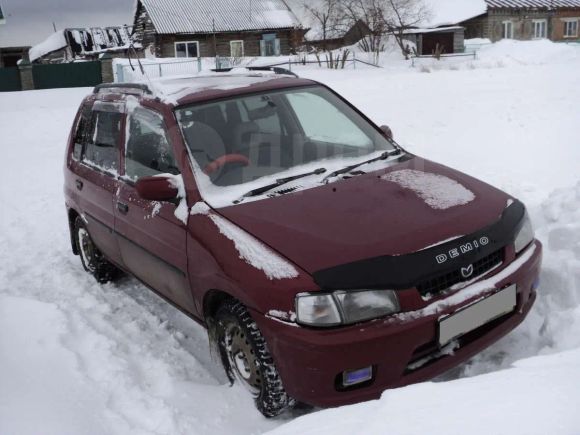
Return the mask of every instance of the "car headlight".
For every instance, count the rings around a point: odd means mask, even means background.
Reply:
[[[523,223],[516,237],[515,242],[515,248],[516,254],[521,252],[525,248],[534,240],[534,232],[532,224],[526,211]]]
[[[396,292],[389,290],[360,290],[358,291],[338,291],[326,294],[306,294],[298,295],[296,299],[296,313],[298,323],[313,326],[334,326],[342,324],[351,324],[385,316],[398,312],[400,308]]]

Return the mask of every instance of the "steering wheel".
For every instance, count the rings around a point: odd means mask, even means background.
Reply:
[[[207,164],[203,170],[206,175],[209,175],[214,173],[223,167],[227,165],[234,164],[239,164],[244,167],[249,165],[249,159],[245,156],[241,154],[226,154],[222,156]]]

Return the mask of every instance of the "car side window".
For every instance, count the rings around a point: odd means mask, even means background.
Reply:
[[[73,151],[72,156],[76,161],[80,160],[84,143],[89,125],[91,110],[90,106],[86,105],[88,106],[83,107],[76,128],[75,134],[73,140]]]
[[[113,111],[93,111],[90,123],[89,133],[87,138],[83,156],[83,161],[104,171],[111,173],[116,174],[118,169],[119,155],[119,148],[118,148],[122,117],[121,113]]]
[[[125,174],[128,179],[135,181],[142,177],[164,173],[179,174],[176,162],[161,115],[153,111],[138,106],[128,115],[127,124],[125,166]]]

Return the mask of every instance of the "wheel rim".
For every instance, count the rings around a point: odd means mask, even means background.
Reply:
[[[238,325],[232,323],[226,326],[225,337],[225,349],[231,369],[235,376],[245,388],[247,388],[254,397],[258,396],[261,390],[262,384],[262,377],[254,351],[246,335]]]
[[[78,233],[78,238],[80,251],[84,265],[88,269],[92,272],[94,269],[94,246],[87,231],[83,228],[79,228]]]

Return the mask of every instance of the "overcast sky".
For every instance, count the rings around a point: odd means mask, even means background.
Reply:
[[[6,19],[6,24],[0,24],[0,47],[33,45],[43,40],[53,32],[53,20],[58,30],[69,27],[106,26],[113,25],[132,24],[131,12],[133,7],[133,0],[0,0]]]

